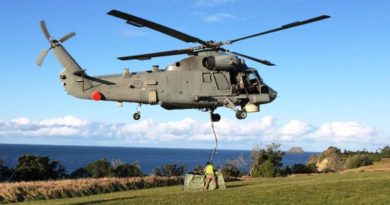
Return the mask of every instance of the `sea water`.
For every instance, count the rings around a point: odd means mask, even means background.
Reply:
[[[148,148],[124,147],[83,146],[42,145],[26,145],[0,144],[0,159],[4,161],[8,167],[15,167],[18,159],[21,155],[28,154],[43,156],[47,156],[52,160],[60,161],[66,168],[67,172],[69,173],[96,160],[102,159],[106,159],[111,162],[117,160],[128,163],[138,162],[143,172],[147,174],[151,174],[153,169],[165,164],[175,164],[179,166],[186,165],[187,171],[191,171],[195,167],[199,165],[203,166],[210,156],[211,150],[202,149]],[[213,159],[213,163],[220,167],[228,160],[242,156],[249,166],[251,162],[250,157],[251,150],[218,150]],[[306,152],[301,154],[297,153],[286,153],[283,158],[282,162],[284,166],[296,164],[305,164],[310,156],[319,153]]]

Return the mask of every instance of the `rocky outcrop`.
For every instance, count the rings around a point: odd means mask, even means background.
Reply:
[[[293,147],[291,148],[286,152],[291,153],[304,153],[304,149],[303,151],[302,147]]]
[[[343,170],[345,160],[341,153],[341,152],[338,148],[334,147],[329,147],[328,149],[324,151],[319,155],[310,157],[308,161],[307,162],[308,165],[313,164],[316,166],[318,171],[321,172],[334,172]]]

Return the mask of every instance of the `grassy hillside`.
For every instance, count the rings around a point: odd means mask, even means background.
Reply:
[[[252,179],[245,181],[227,183],[227,190],[201,192],[186,192],[182,191],[182,186],[178,186],[121,192],[84,197],[57,200],[37,201],[27,202],[22,204],[187,204],[232,204],[236,205],[241,204],[390,204],[390,172],[386,171],[362,171],[358,172],[353,172],[336,174],[308,175],[291,176],[286,178],[271,178],[267,179],[263,178]]]

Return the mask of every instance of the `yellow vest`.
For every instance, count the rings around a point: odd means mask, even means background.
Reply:
[[[205,172],[206,176],[208,174],[214,174],[213,166],[210,164],[211,165],[207,165],[205,168]]]

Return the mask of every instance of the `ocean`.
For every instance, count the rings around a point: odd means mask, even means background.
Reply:
[[[127,163],[139,162],[142,171],[147,174],[151,174],[155,168],[165,164],[176,164],[179,166],[185,165],[188,172],[198,165],[204,165],[209,158],[210,150],[202,149],[186,149],[164,148],[147,148],[125,147],[82,146],[43,145],[26,145],[0,144],[0,159],[4,161],[8,167],[15,167],[20,156],[26,154],[31,154],[43,156],[49,156],[50,159],[59,161],[65,166],[68,173],[69,173],[96,160],[104,158],[110,161],[116,160],[120,160]],[[241,154],[249,165],[250,163],[250,150],[218,150],[213,161],[216,165],[221,167],[226,161],[233,158],[238,158]],[[319,153],[306,152],[301,154],[295,153],[287,153],[283,158],[283,166],[291,165],[299,163],[305,164],[310,156]]]

